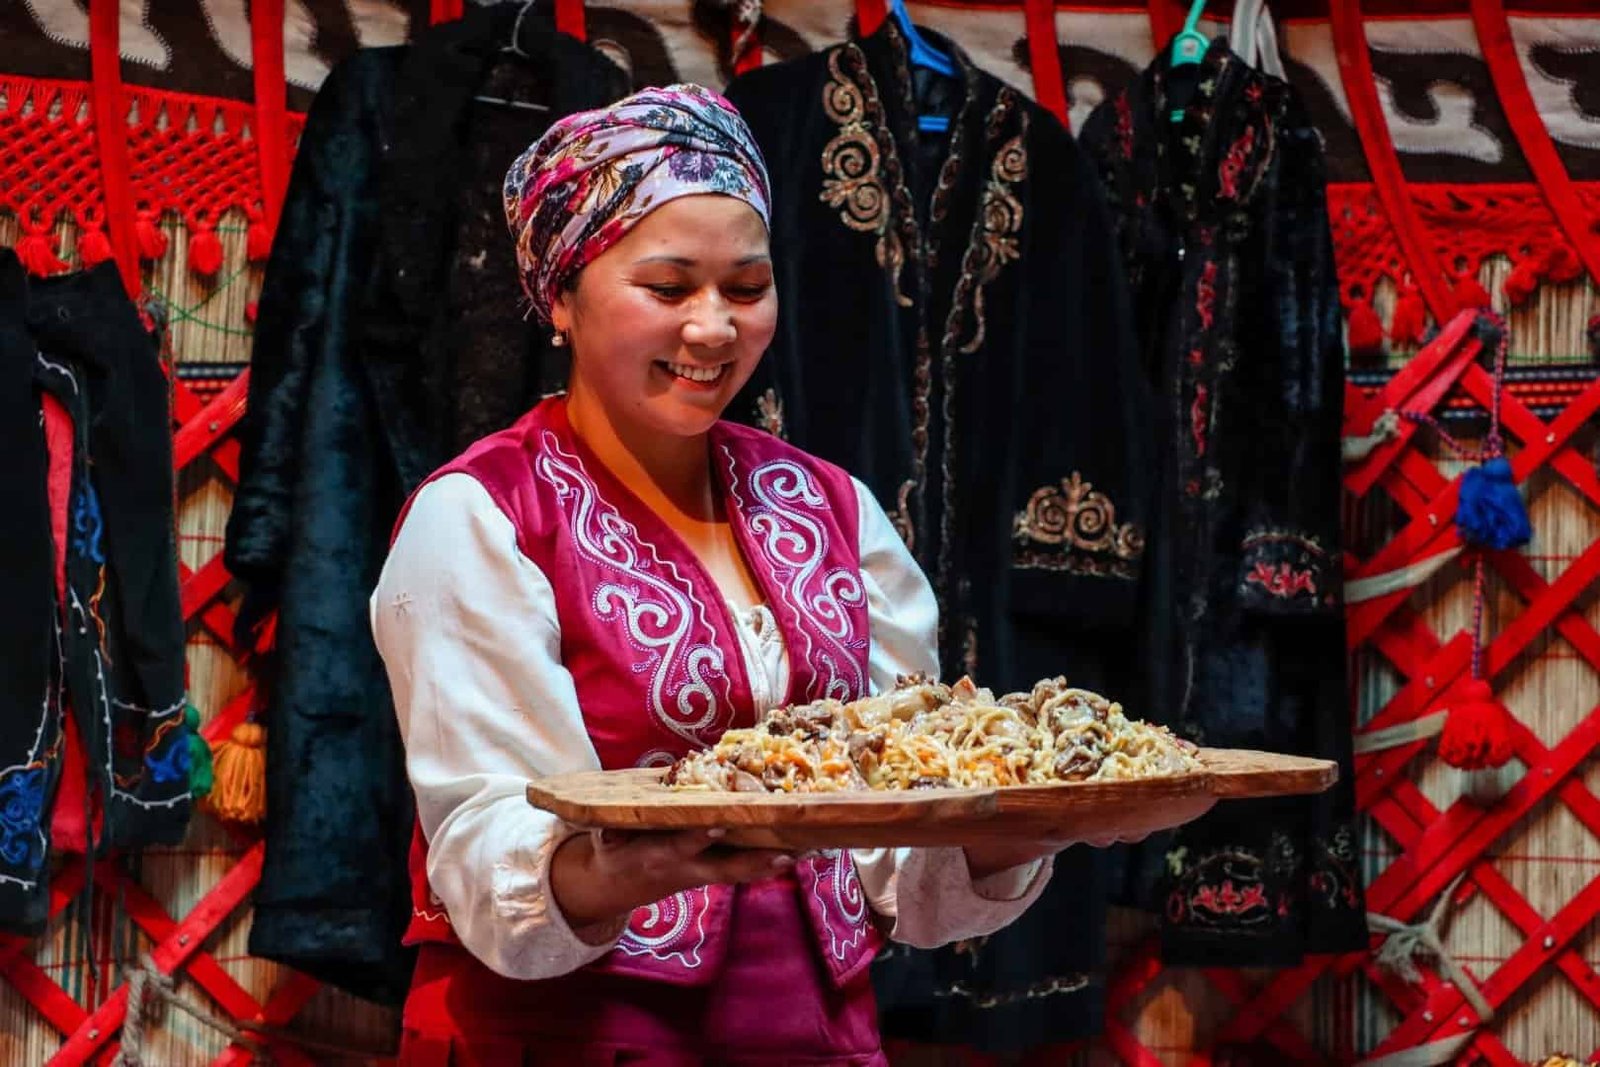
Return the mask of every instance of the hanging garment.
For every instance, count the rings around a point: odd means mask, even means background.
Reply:
[[[952,81],[909,71],[903,37],[890,19],[874,35],[739,77],[727,91],[755,132],[773,178],[773,249],[781,315],[774,343],[734,412],[853,472],[871,488],[934,583],[941,609],[940,663],[947,679],[967,672],[996,691],[1031,687],[1038,678],[1066,674],[1083,686],[1118,691],[1100,665],[1132,625],[1143,555],[1145,406],[1111,228],[1091,166],[1056,119],[940,41],[960,69]],[[1013,927],[956,951],[886,953],[877,976],[886,1032],[922,1040],[974,1042],[996,1050],[1027,1047],[1098,1030],[1104,940],[1100,864],[1092,849],[1065,852],[1046,899]],[[916,116],[933,110],[951,118],[949,134],[918,134]]]
[[[574,431],[559,397],[474,447],[427,482],[408,508],[371,603],[375,637],[389,669],[420,811],[411,937],[427,953],[407,1005],[402,1062],[427,1062],[426,1050],[506,1042],[543,1062],[632,1060],[648,1051],[683,1063],[881,1063],[868,966],[884,936],[931,945],[993,931],[1027,907],[1049,876],[1049,862],[1032,863],[973,882],[960,849],[825,850],[771,880],[680,891],[619,921],[574,932],[549,897],[550,866],[557,847],[582,831],[525,803],[528,778],[565,771],[661,765],[701,748],[777,705],[858,697],[932,666],[936,613],[931,590],[876,503],[848,474],[757,431],[722,422],[710,432],[716,490],[762,597],[753,608],[732,607],[676,534],[610,473]]]
[[[227,532],[226,563],[248,589],[240,623],[247,629],[277,611],[276,646],[261,668],[268,742],[266,858],[254,905],[250,953],[290,965],[357,994],[395,1003],[404,995],[412,962],[400,942],[410,911],[405,871],[413,814],[389,692],[367,623],[366,598],[376,580],[393,523],[407,492],[469,440],[509,424],[543,393],[547,342],[524,321],[498,194],[506,167],[555,117],[612,101],[628,90],[624,75],[597,52],[531,16],[522,22],[520,44],[528,60],[505,57],[519,5],[500,5],[429,30],[408,46],[360,51],[330,73],[308,115],[260,301],[247,415],[241,425],[241,478]],[[538,111],[474,103],[479,93],[546,105]]]
[[[14,490],[3,529],[9,550],[4,674],[10,687],[0,747],[0,928],[36,934],[48,918],[47,850],[56,843],[91,851],[181,842],[190,816],[187,728],[184,723],[184,629],[179,600],[168,385],[154,342],[110,263],[86,272],[25,282],[14,255],[0,253],[0,355],[9,376],[0,392]],[[82,831],[52,842],[54,805],[70,803]],[[64,769],[74,788],[61,792]],[[65,768],[69,751],[81,765]]]
[[[1161,483],[1150,535],[1143,637],[1135,656],[1145,672],[1139,704],[1197,743],[1313,755],[1340,761],[1341,784],[1324,796],[1226,805],[1144,854],[1137,881],[1159,887],[1165,959],[1173,963],[1292,964],[1305,953],[1358,950],[1368,943],[1356,850],[1340,569],[1340,428],[1344,354],[1320,143],[1295,92],[1285,81],[1252,69],[1218,37],[1198,65],[1167,69],[1168,47],[1140,80],[1096,109],[1081,139],[1100,170],[1114,215],[1140,333],[1140,361],[1158,399],[1153,424]]]

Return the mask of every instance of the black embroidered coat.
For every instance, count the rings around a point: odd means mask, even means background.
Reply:
[[[374,999],[399,1001],[407,987],[410,963],[399,942],[410,911],[406,863],[414,814],[387,679],[371,637],[367,609],[400,504],[415,485],[470,441],[511,423],[546,391],[548,341],[525,317],[499,193],[509,162],[560,115],[605,104],[628,91],[623,73],[592,49],[530,16],[520,36],[526,64],[504,59],[518,6],[501,4],[428,31],[409,46],[360,51],[329,74],[309,113],[259,305],[247,418],[241,426],[241,479],[227,533],[227,564],[248,587],[246,622],[278,610],[276,651],[262,673],[268,695],[268,811],[265,867],[255,896],[250,951]],[[544,103],[543,113],[473,104],[479,94]]]
[[[1319,799],[1225,805],[1166,843],[1159,873],[1166,959],[1180,963],[1284,964],[1309,953],[1360,949],[1367,942],[1357,864],[1339,560],[1340,459],[1343,347],[1320,142],[1293,88],[1248,66],[1218,38],[1200,64],[1168,71],[1169,48],[1137,82],[1096,109],[1080,139],[1098,166],[1111,204],[1140,332],[1139,361],[1158,399],[1152,427],[1161,481],[1151,529],[1140,663],[1145,667],[1141,706],[1202,745],[1267,749],[1339,759],[1343,772],[1340,788]]]
[[[1029,686],[1040,677],[1067,674],[1089,687],[1118,688],[1102,671],[1106,648],[1126,640],[1136,607],[1146,503],[1146,413],[1114,238],[1093,169],[1058,120],[942,43],[960,65],[957,79],[913,84],[900,34],[891,20],[873,36],[741,76],[728,92],[755,132],[774,180],[772,243],[781,305],[778,335],[736,413],[861,476],[878,496],[935,586],[941,604],[943,673],[952,680],[965,671],[998,691]],[[1099,863],[1088,849],[1066,853],[1044,902],[988,943],[930,955],[892,950],[877,969],[885,1027],[889,1034],[1015,1049],[1098,1030],[1103,933]],[[918,134],[917,112],[947,114],[950,134]]]
[[[190,815],[184,660],[185,633],[179,601],[169,389],[154,337],[127,296],[114,264],[47,279],[27,279],[13,252],[0,250],[0,430],[5,439],[6,509],[0,523],[0,560],[5,569],[7,597],[0,613],[0,895],[0,929],[36,935],[49,916],[48,853],[55,805],[64,800],[82,807],[67,821],[88,826],[88,840],[71,844],[92,851],[181,842]],[[68,714],[76,729],[86,786],[68,799],[61,790]],[[46,394],[55,398],[70,427],[49,441],[41,411]],[[57,512],[48,489],[54,457],[65,493]]]

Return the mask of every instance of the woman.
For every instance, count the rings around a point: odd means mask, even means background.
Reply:
[[[1016,918],[1044,887],[1051,867],[1047,845],[789,855],[717,848],[715,831],[619,837],[581,832],[526,804],[526,780],[559,771],[665,764],[781,703],[862,696],[914,671],[936,676],[934,595],[880,507],[850,476],[767,435],[718,421],[767,348],[776,323],[765,168],[743,122],[721,97],[695,86],[653,89],[560,122],[511,167],[504,193],[532,310],[573,350],[570,390],[474,446],[427,482],[408,504],[371,605],[374,633],[391,678],[421,825],[411,873],[418,891],[410,940],[423,946],[406,1011],[401,1063],[750,1063],[883,1064],[867,967],[882,936],[922,947],[987,934]]]

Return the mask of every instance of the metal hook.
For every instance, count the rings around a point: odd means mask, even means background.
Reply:
[[[524,19],[535,5],[536,0],[526,0],[517,14],[513,23],[510,41],[502,50],[519,56],[525,59],[532,59],[520,46],[520,39],[521,29]]]

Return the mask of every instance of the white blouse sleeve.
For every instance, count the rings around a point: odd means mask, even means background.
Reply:
[[[528,780],[546,774],[600,768],[586,732],[571,677],[559,659],[559,627],[550,581],[519,550],[511,523],[475,478],[451,473],[420,490],[392,547],[369,605],[373,635],[388,672],[422,831],[428,843],[427,875],[460,940],[473,955],[501,975],[521,979],[549,978],[576,970],[605,954],[623,930],[622,920],[574,932],[548,893],[550,857],[575,830],[526,802]]]
[[[890,939],[926,949],[959,940],[991,934],[1017,918],[1035,901],[1050,878],[1052,863],[1048,860],[998,872],[974,883],[960,848],[855,850],[852,854],[867,897],[876,912],[893,922]],[[857,480],[861,569],[867,597],[871,640],[869,668],[874,693],[894,687],[898,676],[916,673],[939,678],[937,655],[938,606],[932,587],[871,492]]]

